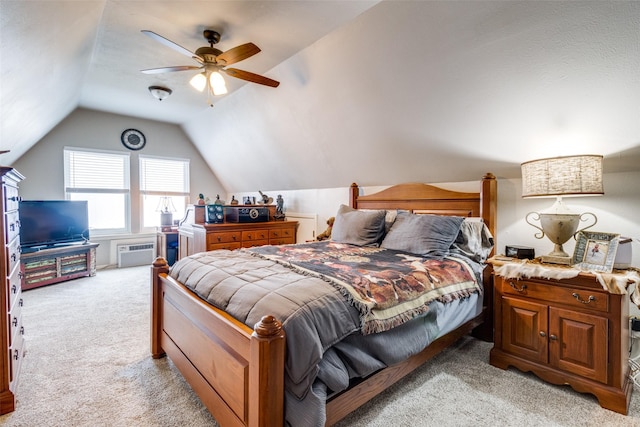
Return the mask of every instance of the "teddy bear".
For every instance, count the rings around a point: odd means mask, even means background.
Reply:
[[[333,225],[335,220],[335,217],[330,217],[326,222],[328,226],[326,230],[318,235],[317,238],[318,241],[326,240],[331,238],[331,234]]]

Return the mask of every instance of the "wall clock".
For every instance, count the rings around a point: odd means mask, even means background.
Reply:
[[[143,133],[138,130],[134,129],[128,129],[123,131],[121,135],[121,141],[123,145],[127,148],[131,150],[139,150],[143,148],[146,143],[146,139]]]

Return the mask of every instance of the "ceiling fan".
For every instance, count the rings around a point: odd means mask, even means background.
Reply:
[[[230,76],[251,82],[272,87],[279,87],[279,82],[263,76],[250,72],[234,68],[227,68],[227,66],[248,58],[260,52],[259,48],[253,43],[246,43],[223,52],[213,46],[220,41],[220,33],[213,30],[204,30],[203,35],[210,45],[198,48],[195,53],[181,46],[150,30],[142,30],[143,33],[157,41],[197,61],[200,65],[190,65],[174,66],[141,70],[144,74],[155,74],[180,71],[197,70],[203,70],[191,79],[190,84],[201,92],[207,89],[207,95],[221,95],[227,93],[225,82],[220,72],[223,72]],[[208,101],[212,107],[212,102]]]

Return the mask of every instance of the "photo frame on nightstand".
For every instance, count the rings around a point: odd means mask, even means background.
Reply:
[[[572,260],[573,266],[582,270],[610,273],[612,271],[619,242],[620,234],[590,231],[580,231],[577,236],[576,243]]]

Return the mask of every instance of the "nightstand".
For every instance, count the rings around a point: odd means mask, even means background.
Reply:
[[[600,406],[627,415],[633,384],[629,377],[629,336],[628,295],[615,294],[605,290],[593,274],[551,265],[537,265],[529,271],[538,275],[525,274],[526,278],[516,279],[494,274],[494,346],[490,353],[490,364],[506,370],[510,365],[522,371],[529,371],[551,384],[568,385],[578,392],[596,395]],[[489,262],[501,273],[501,266],[516,267],[515,262],[492,258]],[[565,277],[561,279],[549,279],[555,269]],[[517,259],[517,264],[525,264]]]

